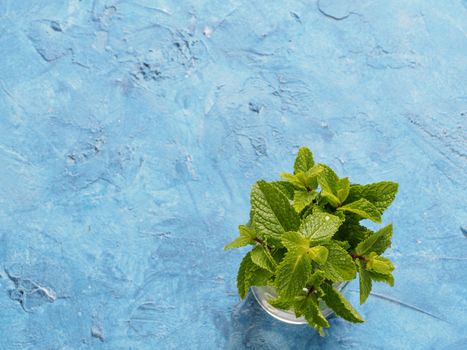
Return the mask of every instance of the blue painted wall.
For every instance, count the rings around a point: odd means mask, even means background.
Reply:
[[[34,0],[1,0],[0,7],[0,349],[9,349],[367,349],[467,349],[467,218],[466,213],[467,133],[467,1],[376,1],[326,0],[264,1]],[[377,285],[367,303],[359,309],[368,322],[358,326],[334,319],[328,336],[322,339],[306,327],[283,325],[263,313],[250,297],[242,304],[236,294],[235,273],[243,251],[224,252],[221,247],[236,235],[236,226],[248,219],[250,185],[258,178],[272,179],[290,167],[301,144],[309,145],[318,160],[332,164],[340,175],[348,175],[355,182],[392,180],[400,182],[400,194],[384,219],[395,224],[394,244],[388,255],[397,263],[395,288]],[[352,282],[346,294],[357,305],[358,285]]]

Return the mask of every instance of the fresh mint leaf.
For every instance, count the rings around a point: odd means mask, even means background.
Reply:
[[[311,276],[308,282],[307,281],[307,285],[312,285],[315,289],[319,287],[322,284],[326,277],[324,272],[319,270],[316,270]]]
[[[391,240],[393,228],[391,224],[390,224],[375,233],[371,234],[363,241],[356,246],[355,252],[359,255],[365,255],[371,253],[369,252],[374,252],[378,254],[382,254],[391,244]]]
[[[288,250],[282,247],[283,248],[275,248],[272,252],[271,254],[272,256],[276,262],[276,264],[278,264],[282,261],[284,257]],[[281,244],[280,244],[281,246],[283,245]]]
[[[329,323],[322,313],[320,309],[318,300],[314,295],[310,295],[302,301],[302,305],[300,306],[303,311],[305,318],[310,326],[314,328],[323,336],[324,334],[322,328],[328,328],[330,327]]]
[[[394,278],[392,274],[380,274],[373,271],[367,271],[368,275],[370,276],[372,280],[385,283],[391,286],[391,287],[394,286]]]
[[[281,236],[281,241],[284,247],[285,247],[289,250],[303,249],[307,250],[310,246],[310,240],[305,237],[299,233],[293,231],[289,231]]]
[[[367,228],[359,224],[360,218],[357,216],[349,213],[343,223],[339,228],[337,232],[333,238],[342,241],[347,241],[350,245],[351,249],[355,247],[361,242],[367,238],[373,232]]]
[[[306,251],[298,250],[290,250],[285,256],[283,260],[279,265],[276,271],[276,276],[275,283],[280,295],[286,298],[290,298],[295,296],[301,292],[305,286],[311,275],[312,271],[311,259]]]
[[[274,182],[270,182],[270,184],[284,194],[289,200],[293,200],[295,191],[294,187],[290,182],[284,181],[272,181]]]
[[[293,200],[293,206],[297,212],[298,213],[299,213],[307,206],[311,204],[313,200],[317,197],[318,193],[314,191],[310,192],[306,191],[297,191],[297,189],[294,193]]]
[[[384,275],[390,275],[393,270],[394,270],[394,266],[390,260],[384,257],[380,256],[374,252],[373,252],[368,256],[366,264],[366,269],[373,272]]]
[[[366,185],[362,185],[356,184],[350,186],[350,191],[346,202],[353,202],[363,198],[373,203],[380,213],[383,213],[386,208],[392,203],[397,193],[398,189],[398,183],[384,181]]]
[[[337,198],[339,199],[340,203],[343,203],[346,199],[349,193],[350,187],[350,182],[348,178],[347,177],[345,178],[339,179],[338,183],[337,184]]]
[[[248,283],[248,275],[250,274],[251,268],[254,265],[250,257],[250,253],[247,253],[242,260],[242,261],[239,268],[237,276],[237,287],[239,295],[243,300],[246,296],[248,292],[250,286]]]
[[[271,306],[284,310],[289,310],[293,309],[294,303],[294,301],[289,299],[286,299],[278,297],[279,298],[276,298],[268,300],[268,302]]]
[[[369,219],[377,223],[381,223],[381,214],[378,210],[372,203],[362,197],[361,199],[338,208],[337,210],[354,213],[365,219]]]
[[[347,281],[355,278],[356,274],[356,267],[354,262],[352,258],[347,251],[334,242],[330,241],[321,243],[321,244],[328,249],[328,258],[324,265],[320,265],[320,269],[325,273],[327,278],[334,282]]]
[[[317,178],[319,174],[323,171],[323,168],[319,165],[315,165],[303,173],[298,173],[296,176],[300,178],[302,182],[304,182],[306,185],[307,190],[315,190],[318,186]]]
[[[304,300],[305,300],[307,296],[305,295],[300,295],[293,298],[293,306],[292,308],[294,312],[296,317],[298,318],[303,316],[305,311],[303,308],[305,305]]]
[[[305,172],[300,172],[295,174],[285,173],[281,173],[280,175],[282,179],[290,183],[297,189],[304,191],[310,191],[316,189],[318,185],[317,181],[317,177],[323,170],[320,165],[316,165],[311,168]]]
[[[307,190],[306,183],[303,176],[294,175],[289,173],[281,173],[280,176],[284,181],[288,182],[294,186],[296,188],[305,191]],[[302,173],[299,174],[303,175]]]
[[[322,169],[322,170],[318,176],[318,183],[321,188],[321,190],[324,190],[336,195],[338,187],[339,179],[335,172],[328,166],[323,164],[319,164],[319,165]]]
[[[344,297],[344,296],[337,291],[332,285],[328,284],[323,284],[322,288],[326,294],[322,298],[331,309],[339,316],[351,322],[360,323],[365,321],[361,316],[353,307]]]
[[[237,287],[239,295],[243,300],[248,293],[250,286],[259,286],[266,285],[273,274],[270,272],[257,266],[251,259],[251,253],[249,252],[243,259],[240,265],[239,270],[237,276]]]
[[[255,244],[254,240],[256,237],[255,231],[251,228],[245,225],[239,225],[239,228],[240,236],[238,237],[233,241],[225,246],[224,249],[225,250],[242,247],[251,244]]]
[[[250,253],[250,256],[253,263],[262,268],[271,272],[272,273],[274,273],[277,266],[276,262],[268,250],[262,246],[258,245],[258,246],[254,247]]]
[[[311,241],[304,236],[297,232],[288,232],[283,234],[281,239],[283,244],[289,251],[293,251],[301,255],[307,254],[313,261],[323,265],[326,261],[328,256],[328,249],[322,246],[318,246],[310,247]]]
[[[360,298],[360,304],[363,304],[367,299],[372,289],[372,282],[371,277],[369,272],[364,269],[361,263],[358,263],[359,280]]]
[[[312,205],[307,207],[300,213],[300,215],[302,222],[305,218],[313,213],[313,209],[317,207],[314,205]]]
[[[300,224],[300,219],[294,208],[290,204],[286,196],[274,186],[264,181],[259,181],[252,187],[251,198],[251,202],[253,213],[253,225],[257,231],[262,237],[266,238],[270,237],[279,241],[281,235],[285,232],[297,230]]]
[[[336,239],[336,240],[333,241],[340,246],[345,250],[348,251],[350,247],[350,244],[346,241],[341,241]]]
[[[264,286],[269,284],[270,280],[273,275],[270,271],[263,269],[254,264],[254,266],[249,271],[247,281],[247,283],[248,289],[251,286]]]
[[[330,204],[335,207],[338,207],[341,203],[337,194],[339,182],[339,178],[331,168],[323,164],[319,164],[322,170],[317,177],[318,184],[321,188],[320,196],[327,199]]]
[[[308,249],[308,254],[312,260],[319,264],[323,264],[327,261],[329,253],[329,251],[326,247],[322,246],[315,246]]]
[[[313,168],[314,162],[312,152],[306,147],[302,146],[299,150],[295,160],[294,167],[294,174],[296,174],[300,172],[304,172],[308,171],[312,166]]]
[[[224,250],[229,250],[235,248],[239,248],[253,243],[252,242],[248,237],[239,236],[241,237],[238,237],[233,241],[226,245],[225,244]]]
[[[327,202],[336,208],[337,207],[341,204],[337,196],[325,190],[322,190],[320,193],[321,197],[327,200]]]
[[[326,240],[331,238],[337,231],[341,224],[341,220],[337,217],[333,215],[323,212],[316,211],[306,217],[302,222],[299,228],[299,232],[305,237],[309,239],[312,242],[318,242],[322,240]]]
[[[393,232],[393,228],[392,224],[390,224],[375,233],[376,238],[374,243],[372,246],[371,251],[373,251],[380,255],[386,251],[391,245],[392,234]]]

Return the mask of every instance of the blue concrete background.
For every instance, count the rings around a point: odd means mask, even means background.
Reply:
[[[467,247],[466,184],[467,162],[467,1],[407,1],[297,0],[285,1],[0,0],[0,349],[12,349],[467,349]],[[284,325],[263,313],[250,297],[241,303],[236,293],[235,276],[243,251],[223,252],[223,245],[237,235],[236,226],[248,220],[250,186],[259,178],[274,179],[279,172],[290,169],[299,145],[309,145],[318,161],[330,163],[340,175],[361,183],[383,180],[399,181],[401,192],[383,220],[395,224],[394,244],[388,255],[397,264],[395,288],[377,284],[367,303],[357,308],[368,321],[359,326],[335,319],[326,339],[304,326]],[[358,305],[358,284],[351,283],[346,295]]]

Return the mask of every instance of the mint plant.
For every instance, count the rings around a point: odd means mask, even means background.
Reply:
[[[296,156],[293,173],[281,173],[282,181],[258,181],[252,186],[250,219],[247,224],[239,226],[239,237],[225,246],[225,250],[252,245],[252,249],[243,258],[238,271],[237,286],[240,297],[245,298],[251,286],[273,286],[277,291],[279,297],[267,301],[277,308],[294,311],[297,317],[304,316],[310,326],[323,335],[323,329],[329,327],[329,321],[323,316],[319,305],[321,299],[337,315],[350,322],[364,322],[362,317],[335,287],[336,283],[353,280],[359,273],[360,303],[364,303],[370,294],[373,282],[383,282],[393,286],[394,282],[392,273],[394,266],[389,259],[381,256],[391,244],[393,228],[391,224],[375,232],[360,223],[364,218],[380,224],[383,211],[393,202],[399,186],[393,182],[379,182],[367,185],[351,184],[347,177],[339,178],[329,166],[315,163],[311,151],[303,146]]]

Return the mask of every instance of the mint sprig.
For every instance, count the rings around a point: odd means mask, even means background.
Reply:
[[[248,224],[239,226],[239,237],[225,246],[225,250],[249,246],[253,246],[241,262],[237,277],[238,294],[243,299],[251,286],[270,286],[276,288],[278,296],[269,303],[277,308],[293,310],[297,316],[304,316],[310,326],[323,335],[323,329],[329,327],[329,323],[321,312],[320,303],[324,302],[337,315],[351,322],[363,322],[363,318],[336,288],[335,284],[357,278],[358,273],[360,289],[360,303],[364,303],[370,294],[373,282],[381,282],[393,285],[393,263],[382,255],[391,245],[393,228],[390,224],[375,232],[360,223],[365,218],[381,224],[383,211],[393,202],[398,189],[397,183],[384,181],[366,185],[352,184],[347,177],[340,178],[328,165],[315,163],[312,152],[303,146],[297,154],[292,173],[281,173],[282,180],[269,182],[260,179],[252,188],[250,218]]]

